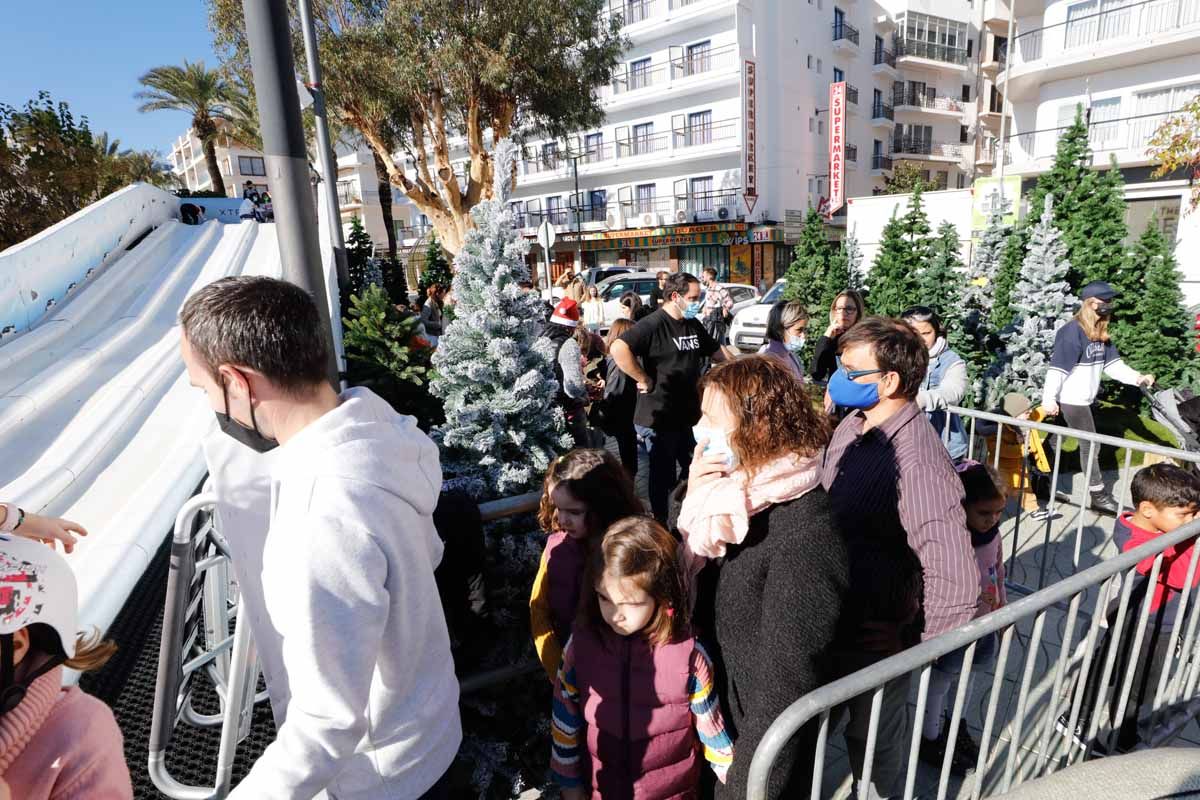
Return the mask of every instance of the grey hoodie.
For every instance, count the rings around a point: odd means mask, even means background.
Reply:
[[[277,737],[230,796],[232,800],[310,799],[324,789],[336,800],[406,800],[422,796],[450,766],[461,741],[458,689],[445,621],[433,575],[444,551],[431,519],[440,492],[441,474],[436,446],[418,429],[412,417],[400,416],[368,389],[343,392],[341,405],[311,424],[272,454],[271,524],[263,554],[263,592],[271,624],[281,639],[287,703]]]

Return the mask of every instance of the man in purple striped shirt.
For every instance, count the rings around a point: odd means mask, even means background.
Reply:
[[[902,529],[922,568],[924,583],[923,607],[925,623],[922,636],[925,640],[965,623],[975,615],[980,583],[962,506],[963,490],[944,445],[914,401],[928,366],[927,350],[919,336],[904,322],[874,316],[860,323],[841,337],[841,365],[828,384],[829,397],[836,405],[855,409],[836,429],[825,455],[822,480],[844,531],[862,546],[870,547],[873,532]],[[896,797],[903,792],[904,760],[908,739],[905,730],[908,681],[905,677],[886,685],[880,719],[870,797]],[[871,702],[869,693],[847,704],[851,718],[845,735],[856,781],[861,774]],[[852,587],[852,591],[867,590],[871,587]]]

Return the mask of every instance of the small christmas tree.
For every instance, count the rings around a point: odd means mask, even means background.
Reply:
[[[842,251],[847,264],[848,278],[847,286],[852,290],[862,292],[864,287],[862,264],[863,260],[863,255],[856,236],[853,231],[844,238]]]
[[[378,285],[381,281],[375,280],[377,271],[372,264],[373,244],[359,217],[355,214],[351,219],[351,229],[346,241],[346,248],[350,283],[348,295],[361,296],[369,285]]]
[[[825,226],[820,214],[810,208],[799,240],[793,251],[793,259],[785,275],[784,299],[799,300],[810,310],[820,308],[827,289],[827,280],[832,252],[826,237]]]
[[[1030,215],[1039,214],[1048,195],[1054,196],[1054,221],[1057,228],[1062,231],[1068,240],[1072,239],[1072,220],[1091,187],[1085,185],[1085,178],[1090,174],[1091,152],[1082,105],[1077,105],[1074,120],[1062,133],[1057,142],[1055,158],[1050,170],[1040,175],[1030,197]],[[1071,241],[1066,241],[1069,257],[1074,257],[1070,250]]]
[[[830,306],[837,295],[846,290],[861,291],[862,285],[861,267],[862,255],[857,242],[853,234],[848,234],[831,254],[821,301],[815,308],[820,309]]]
[[[409,302],[407,278],[402,264],[393,258],[382,259],[380,265],[382,276],[382,284],[391,302],[395,305],[408,306]]]
[[[913,192],[909,205],[909,209],[904,218],[904,233],[910,244],[911,250],[910,261],[914,274],[918,274],[922,270],[927,267],[934,251],[934,239],[928,217],[923,208],[922,199],[922,189],[918,188]]]
[[[1007,392],[1019,392],[1032,399],[1041,391],[1058,329],[1069,321],[1077,305],[1077,301],[1065,279],[1070,267],[1061,233],[1053,224],[1052,195],[1046,195],[1043,213],[1031,230],[1030,248],[1012,295],[1012,305],[1018,312],[1012,328],[1000,334],[1006,348],[991,368],[987,396],[989,407],[996,407]]]
[[[1030,230],[1026,225],[1012,229],[1006,238],[1002,252],[1000,266],[995,277],[991,313],[991,327],[996,331],[1001,331],[1013,321],[1016,312],[1012,303],[1012,292],[1021,274],[1022,266],[1028,253]]]
[[[878,315],[895,317],[911,306],[921,304],[921,295],[918,286],[918,275],[929,263],[933,250],[928,219],[921,205],[921,192],[918,188],[911,197],[909,209],[903,217],[894,216],[884,227],[880,247],[869,280],[872,310]]]
[[[529,245],[514,225],[509,200],[516,148],[508,139],[497,143],[494,198],[480,203],[471,211],[475,227],[468,233],[456,261],[453,289],[457,301],[456,316],[446,327],[432,361],[439,374],[433,382],[433,393],[444,400],[446,423],[436,432],[444,448],[443,461],[455,483],[478,496],[491,498],[529,491],[539,483],[551,460],[571,446],[561,409],[551,401],[557,390],[553,367],[556,351],[549,339],[539,338],[543,318],[540,298],[518,286],[530,278],[525,258]]]
[[[990,359],[987,344],[992,331],[991,318],[996,283],[1005,247],[1007,231],[1002,219],[1010,204],[995,193],[992,199],[987,224],[980,237],[963,285],[962,324],[963,336],[954,349],[968,362],[968,371],[972,378],[970,395],[973,400],[979,400],[980,385],[979,380]]]
[[[933,308],[945,322],[948,329],[956,328],[960,331],[963,314],[963,296],[965,279],[960,254],[960,246],[957,228],[947,220],[939,227],[928,264],[918,273],[918,287],[922,305]]]
[[[1117,316],[1113,338],[1126,362],[1141,373],[1154,375],[1161,384],[1168,386],[1177,385],[1184,374],[1196,359],[1193,316],[1188,312],[1180,286],[1181,278],[1170,245],[1162,234],[1156,217],[1152,217],[1129,257],[1130,267],[1143,278],[1133,293],[1137,319],[1132,324]]]
[[[430,231],[429,240],[425,252],[425,263],[418,280],[418,302],[422,302],[428,288],[435,284],[445,287],[449,287],[453,279],[450,267],[443,250],[435,234]]]
[[[1129,236],[1125,220],[1124,182],[1113,153],[1109,169],[1102,173],[1088,172],[1081,181],[1080,192],[1082,196],[1074,213],[1063,230],[1072,266],[1068,281],[1077,291],[1091,281],[1100,280],[1110,282],[1115,286],[1125,279],[1120,273],[1125,260],[1124,240]],[[1119,302],[1117,312],[1123,311]]]

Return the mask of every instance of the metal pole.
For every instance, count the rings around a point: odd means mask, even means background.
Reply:
[[[1004,198],[1004,184],[1006,155],[1007,151],[1006,142],[1009,103],[1010,75],[1010,70],[1015,51],[1013,38],[1015,14],[1014,7],[1014,0],[1008,0],[1009,12],[1004,70],[1004,91],[1002,95],[999,152],[996,156],[999,160],[999,177],[1000,207],[1003,208]],[[1014,202],[1013,208],[1015,212],[1019,203],[1019,192]]]
[[[578,164],[579,154],[572,154],[572,159],[574,178],[575,210],[576,256],[575,254],[576,269],[577,273],[581,273],[583,269],[582,258],[582,246],[580,213],[582,202],[582,198],[579,191]]]
[[[267,171],[272,184],[275,218],[283,277],[309,292],[315,300],[329,353],[327,371],[331,384],[336,388],[339,384],[316,222],[316,215],[309,183],[309,168],[299,106],[286,0],[242,0]]]
[[[328,222],[339,284],[343,287],[349,287],[348,261],[343,235],[336,187],[337,177],[336,161],[329,133],[328,119],[323,89],[316,32],[313,24],[310,0],[299,0],[298,5],[304,44],[309,81],[305,84],[312,96],[315,121],[317,157],[324,177],[324,189],[330,217]]]

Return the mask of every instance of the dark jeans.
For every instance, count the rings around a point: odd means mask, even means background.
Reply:
[[[635,479],[638,469],[638,448],[637,433],[631,422],[627,428],[617,430],[613,437],[616,441],[621,462],[631,479]]]
[[[639,435],[645,439],[649,456],[648,493],[652,512],[659,521],[665,524],[668,517],[670,493],[689,469],[695,442],[690,429],[676,430],[655,430],[635,425]]]
[[[1090,474],[1085,472],[1083,478],[1089,491],[1101,491],[1104,487],[1103,477],[1099,465],[1100,452],[1097,445],[1095,456],[1091,456],[1092,443],[1084,441],[1079,441],[1079,450],[1081,470],[1087,471],[1089,458],[1093,458]],[[1068,427],[1092,433],[1096,432],[1091,406],[1082,406],[1059,403],[1064,421]]]
[[[592,446],[587,421],[587,416],[583,407],[564,408],[564,415],[568,432],[572,438],[575,448],[587,448]]]

